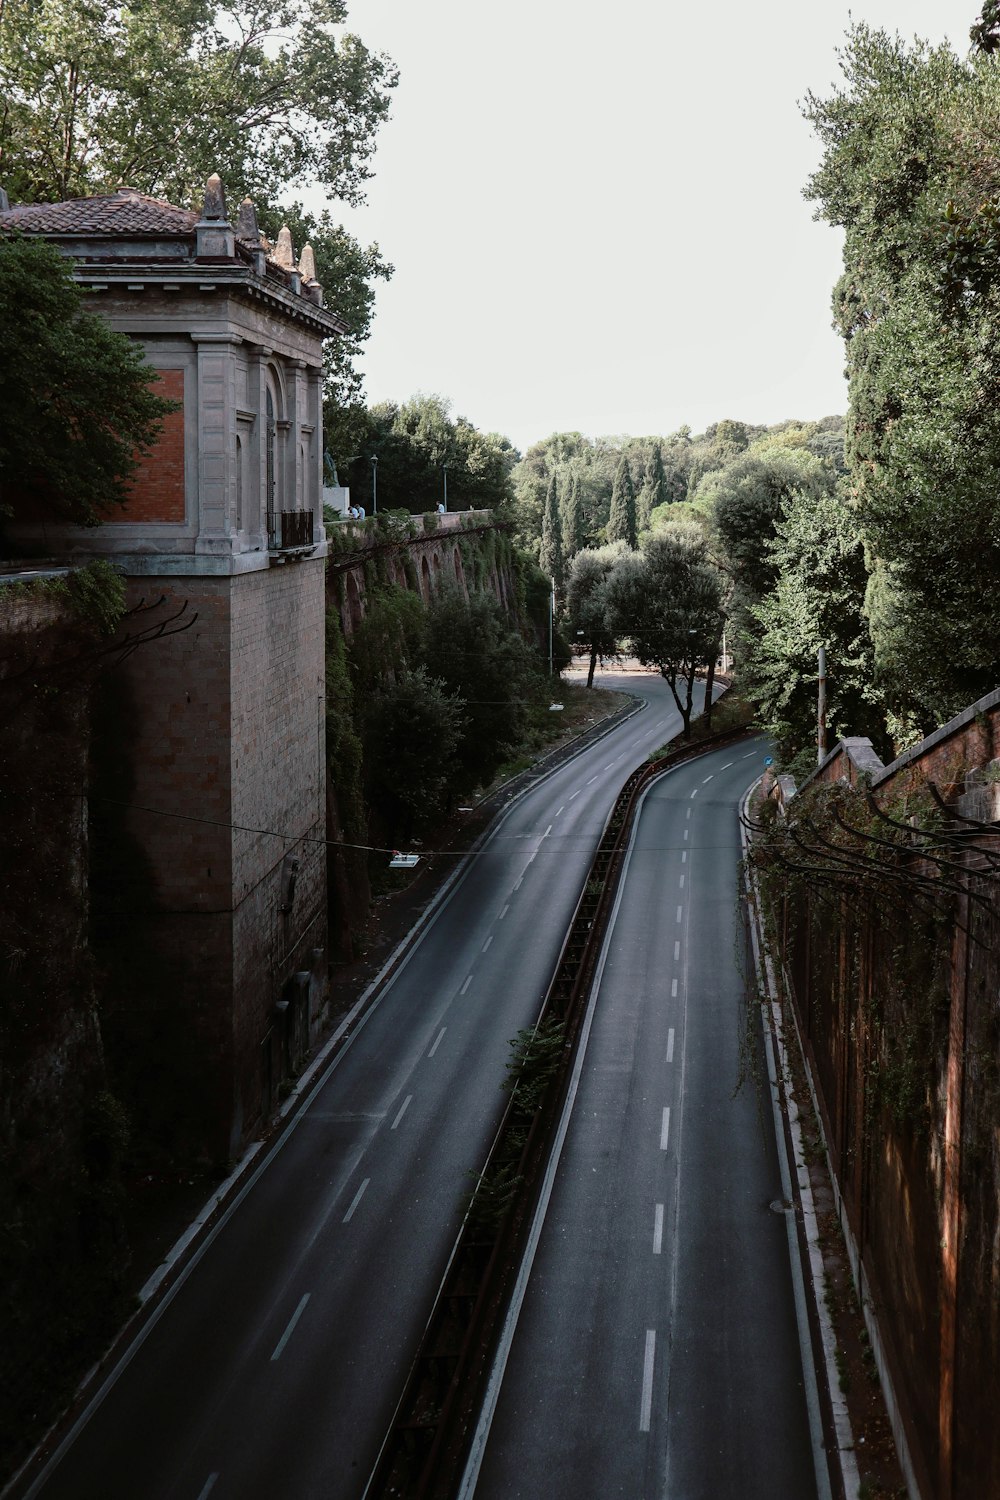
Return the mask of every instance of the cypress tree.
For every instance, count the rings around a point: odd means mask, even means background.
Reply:
[[[561,590],[564,580],[563,575],[564,567],[561,520],[559,512],[556,474],[553,470],[549,480],[543,513],[542,533],[539,560],[540,569],[549,577],[554,579],[557,590]]]
[[[570,477],[568,493],[565,506],[563,533],[565,542],[566,561],[570,559],[586,546],[585,528],[579,475],[574,471]]]
[[[609,520],[606,533],[608,542],[623,540],[634,551],[637,547],[637,523],[634,487],[627,455],[623,454],[615,474],[612,492]]]
[[[643,492],[643,503],[639,519],[642,526],[647,528],[652,511],[668,501],[669,497],[659,442],[655,442]]]

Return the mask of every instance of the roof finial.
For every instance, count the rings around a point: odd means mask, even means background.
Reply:
[[[225,192],[221,179],[217,173],[212,173],[207,182],[204,203],[202,211],[202,219],[206,221],[226,220],[226,213]]]
[[[294,251],[290,231],[287,226],[282,226],[279,232],[275,249],[273,253],[273,259],[280,265],[288,269],[293,269],[295,265]]]
[[[245,197],[241,203],[236,228],[237,237],[248,245],[255,246],[259,244],[261,237],[254,203],[249,197]]]
[[[316,279],[316,271],[314,255],[311,245],[307,243],[302,250],[299,261],[299,270],[304,281],[313,283]]]

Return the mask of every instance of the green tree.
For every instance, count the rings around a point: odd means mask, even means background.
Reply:
[[[629,552],[626,542],[616,542],[601,548],[580,550],[573,558],[568,577],[566,605],[570,628],[575,640],[590,649],[587,688],[592,688],[597,658],[615,654],[615,637],[608,621],[607,582],[614,569]]]
[[[835,311],[847,348],[850,388],[847,457],[871,573],[867,601],[879,688],[901,736],[925,732],[995,685],[1000,673],[1000,647],[992,604],[1000,571],[1000,239],[994,231],[1000,202],[1000,78],[993,58],[980,50],[962,62],[946,46],[931,48],[858,25],[852,28],[842,60],[845,84],[825,101],[810,95],[805,109],[824,146],[823,159],[807,190],[824,217],[845,229],[845,271],[835,292]]]
[[[347,17],[344,0],[282,0],[268,7],[255,0],[143,0],[143,4],[101,5],[92,0],[4,0],[0,30],[0,179],[17,201],[57,201],[112,190],[122,182],[194,207],[209,175],[216,170],[227,185],[270,204],[303,178],[318,181],[330,196],[352,203],[362,202],[377,126],[387,115],[397,72],[388,58],[368,51],[356,36],[336,33]]]
[[[683,722],[683,738],[689,738],[695,682],[699,669],[714,666],[723,628],[722,587],[719,573],[710,561],[705,536],[693,527],[678,525],[664,528],[648,538],[642,551],[623,558],[607,581],[607,620],[616,637],[628,637],[635,654],[644,665],[655,667],[668,684]]]
[[[467,600],[456,587],[440,594],[430,606],[425,651],[425,668],[462,706],[465,723],[461,741],[456,750],[455,789],[464,793],[488,783],[526,735],[532,708],[545,686],[538,658],[517,632],[509,627],[493,597],[476,592]]]
[[[363,714],[362,733],[368,799],[388,839],[405,843],[431,826],[443,811],[456,776],[458,750],[464,734],[466,720],[462,703],[422,667],[406,668],[370,696]]]
[[[557,477],[554,471],[548,482],[543,519],[539,563],[543,572],[553,580],[557,591],[562,591],[564,570],[563,559],[562,529],[558,495]]]
[[[615,475],[611,499],[610,514],[606,533],[608,542],[623,541],[633,550],[637,545],[637,524],[635,494],[628,457],[622,453]]]
[[[563,530],[565,558],[570,559],[586,546],[587,533],[580,473],[574,468],[570,470],[563,513]]]
[[[126,500],[140,454],[148,451],[171,404],[154,394],[151,371],[137,345],[111,329],[105,320],[86,312],[66,261],[54,248],[35,240],[0,237],[0,325],[4,350],[0,374],[0,514],[55,516],[85,525],[95,525]]]
[[[637,521],[640,529],[648,529],[652,512],[659,507],[669,503],[670,497],[660,444],[657,440],[654,442],[646,477],[637,506]]]
[[[839,491],[805,490],[783,508],[766,547],[771,583],[762,596],[748,607],[753,627],[746,632],[740,676],[759,708],[759,716],[787,760],[815,741],[818,647],[826,647],[829,672],[827,718],[831,734],[868,734],[882,750],[887,748],[885,719],[876,702],[872,645],[864,610],[867,581],[864,547],[856,515]]]

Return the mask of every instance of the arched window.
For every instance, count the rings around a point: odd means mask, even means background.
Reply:
[[[273,530],[273,516],[277,509],[276,419],[275,406],[271,385],[269,381],[266,394],[266,509],[269,514],[268,529]]]

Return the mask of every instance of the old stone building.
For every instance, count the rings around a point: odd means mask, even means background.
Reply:
[[[233,1158],[274,1103],[281,1079],[293,1071],[319,1023],[325,998],[326,900],[324,726],[324,532],[322,522],[322,342],[345,327],[325,305],[308,246],[297,260],[286,230],[272,247],[260,235],[249,200],[232,223],[220,181],[212,177],[199,215],[122,188],[115,194],[51,205],[9,206],[0,194],[0,226],[47,238],[71,258],[89,305],[141,345],[163,393],[178,403],[134,483],[128,504],[97,530],[22,524],[14,539],[22,550],[66,559],[108,557],[124,571],[136,613],[125,628],[155,637],[112,674],[94,764],[90,813],[99,875],[93,892],[97,951],[106,972],[106,1043],[130,1105],[168,1149]]]

